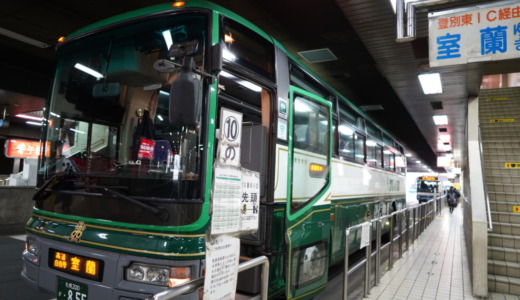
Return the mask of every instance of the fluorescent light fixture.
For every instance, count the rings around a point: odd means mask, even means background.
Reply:
[[[447,115],[433,115],[433,118],[435,125],[448,125],[448,119]]]
[[[412,154],[408,153],[404,155],[407,157],[412,157]]]
[[[98,79],[100,79],[104,77],[102,74],[94,70],[79,63],[76,63],[74,67],[84,72],[97,78]]]
[[[239,78],[225,71],[221,71],[220,74],[221,75],[224,77],[231,79],[235,81],[239,84],[251,90],[256,92],[260,92],[262,89],[261,87],[248,81],[237,79]]]
[[[355,132],[352,129],[346,126],[342,125],[340,125],[339,128],[338,127],[340,133],[344,135],[348,135],[349,136],[353,134]]]
[[[444,143],[445,142],[450,142],[450,135],[439,135],[439,140]]]
[[[424,93],[425,94],[437,94],[442,93],[442,86],[439,73],[424,73],[426,74],[422,74],[418,75],[419,80]]]
[[[159,114],[157,114],[157,118],[161,121],[163,121],[163,117]]]
[[[167,48],[168,51],[170,48],[173,44],[173,42],[170,30],[166,30],[162,32],[162,35],[165,41]]]
[[[261,92],[262,88],[259,86],[252,83],[248,81],[242,80],[240,80],[236,82],[240,83],[239,84],[253,91],[257,92]]]
[[[374,141],[370,140],[369,139],[366,143],[367,146],[375,146],[378,144]]]
[[[232,52],[225,48],[223,50],[223,58],[229,61],[233,61],[237,60],[237,59],[236,55],[232,53]]]
[[[31,38],[3,28],[0,28],[0,34],[19,41],[41,48],[46,48],[50,47],[50,45],[37,40]]]
[[[394,14],[396,14],[396,10],[397,0],[389,0],[390,4],[391,3],[393,10]]]
[[[15,115],[16,117],[30,120],[39,121],[41,122],[43,119],[43,117],[36,116],[27,114],[20,113]]]
[[[27,121],[26,120],[26,124],[37,126],[42,126],[42,123],[41,122]]]
[[[311,110],[311,109],[308,105],[304,103],[300,100],[297,98],[295,102],[294,109],[295,111],[299,113],[303,113],[310,112]]]
[[[77,129],[70,128],[70,132],[71,131],[81,134],[85,134],[85,132],[80,130],[75,130]]]

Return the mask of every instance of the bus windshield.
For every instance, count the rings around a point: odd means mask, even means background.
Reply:
[[[199,219],[202,205],[202,158],[204,131],[204,90],[202,77],[188,70],[185,74],[197,92],[193,102],[172,103],[171,93],[181,93],[182,85],[171,84],[183,75],[180,67],[183,63],[200,70],[204,70],[208,24],[206,14],[185,14],[146,20],[73,39],[58,49],[57,71],[50,100],[47,107],[47,120],[44,131],[45,146],[50,147],[50,156],[42,158],[39,169],[39,176],[45,183],[35,195],[36,207],[42,210],[90,218],[147,225],[178,226],[189,224]]]
[[[437,193],[438,191],[438,182],[436,178],[429,178],[419,177],[417,180],[417,192],[428,193]]]

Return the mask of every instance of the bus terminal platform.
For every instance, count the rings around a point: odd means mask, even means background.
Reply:
[[[422,234],[410,245],[408,250],[403,252],[402,258],[396,260],[392,267],[383,275],[378,285],[372,287],[369,291],[368,297],[362,299],[395,300],[449,300],[486,299],[472,296],[472,290],[463,227],[463,211],[464,207],[459,204],[451,214],[448,207],[444,207]],[[326,290],[315,299],[342,299],[343,272],[330,281]],[[487,300],[519,300],[520,296],[489,292]]]

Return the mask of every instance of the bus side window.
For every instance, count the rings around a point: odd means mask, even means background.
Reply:
[[[355,143],[354,138],[355,140],[355,135],[354,130],[342,122],[340,126],[339,125],[340,147],[340,155],[353,159],[355,158],[355,153],[354,149]]]
[[[355,133],[354,135],[355,141],[355,149],[354,147],[355,156],[354,156],[356,161],[363,163],[366,161],[365,156],[365,137],[359,133]]]

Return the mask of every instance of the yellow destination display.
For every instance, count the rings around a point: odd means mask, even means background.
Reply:
[[[49,249],[49,267],[58,270],[77,276],[94,280],[101,281],[101,273],[103,262],[99,260],[62,251],[58,251],[54,249]]]
[[[506,162],[504,165],[505,168],[520,168],[520,162]]]
[[[490,123],[500,123],[511,122],[515,122],[515,119],[514,118],[510,118],[508,119],[492,119],[491,118]]]
[[[486,98],[486,101],[499,101],[508,100],[508,98],[506,97],[494,97],[492,98]]]

